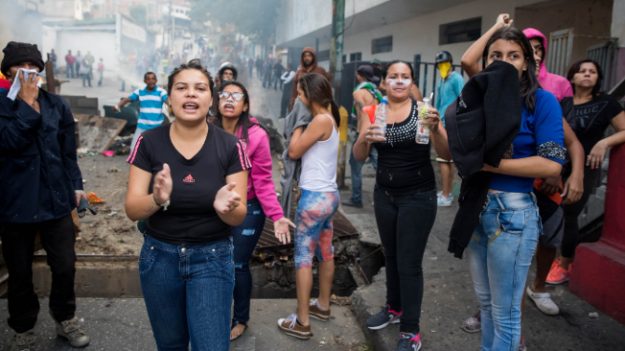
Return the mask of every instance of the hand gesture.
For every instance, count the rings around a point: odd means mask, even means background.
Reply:
[[[231,212],[239,206],[241,202],[241,196],[237,192],[233,191],[236,185],[235,183],[229,183],[220,188],[216,195],[213,205],[215,209],[218,213],[223,215]]]
[[[282,217],[282,218],[274,222],[274,234],[277,239],[283,244],[290,243],[291,239],[289,229],[289,227],[295,228],[295,224],[286,217]]]
[[[171,195],[173,187],[173,181],[172,181],[170,168],[168,164],[164,162],[162,170],[158,172],[154,178],[153,187],[153,194],[154,200],[159,206],[165,203],[170,200]]]
[[[18,97],[39,112],[39,107],[37,101],[39,90],[37,85],[38,81],[38,74],[28,73],[18,69],[18,78],[20,81],[21,87],[18,93]]]
[[[541,186],[541,191],[549,195],[556,193],[561,193],[563,190],[562,181],[560,176],[556,176],[554,177],[549,177],[545,178]]]
[[[576,202],[580,200],[584,192],[583,177],[570,176],[565,183],[562,195],[565,198],[564,203],[567,204],[571,204]]]
[[[386,138],[383,131],[381,126],[377,124],[372,124],[368,129],[366,133],[366,141],[369,143],[381,142],[385,142]]]
[[[508,13],[502,13],[500,14],[499,14],[496,21],[496,25],[500,27],[501,28],[509,27],[512,25],[513,21],[513,20]]]
[[[604,140],[601,140],[595,144],[587,157],[586,166],[588,166],[592,169],[596,169],[600,167],[607,151],[608,147]]]
[[[84,190],[75,190],[75,196],[76,206],[78,207],[82,198],[87,199],[87,198],[86,194]]]

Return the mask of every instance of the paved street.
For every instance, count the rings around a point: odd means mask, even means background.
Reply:
[[[311,341],[303,342],[279,334],[274,321],[292,311],[295,305],[294,300],[253,300],[252,319],[249,332],[231,347],[236,350],[393,350],[398,332],[396,324],[379,332],[363,332],[362,326],[366,317],[384,304],[384,274],[382,269],[371,285],[361,288],[353,295],[352,308],[333,306],[334,319],[327,324],[313,322],[315,336]],[[424,259],[425,288],[421,329],[425,350],[477,350],[479,346],[479,334],[468,334],[460,330],[461,321],[476,311],[476,302],[472,289],[466,261],[456,259],[446,251],[448,232],[457,207],[439,208],[434,227],[430,236]],[[523,332],[529,350],[576,350],[625,351],[625,326],[621,325],[569,292],[565,286],[552,289],[555,300],[563,312],[554,318],[543,315],[527,300],[524,313]],[[86,320],[86,328],[92,338],[92,344],[85,350],[154,350],[154,344],[142,299],[117,299],[81,298],[78,302],[78,314]],[[379,243],[372,206],[373,169],[367,165],[364,169],[364,208],[358,210],[350,208],[342,209],[361,233],[361,240],[371,244]],[[279,92],[263,90],[255,79],[248,85],[252,96],[252,113],[273,118],[277,117]],[[106,81],[103,88],[82,89],[75,80],[63,86],[61,93],[101,97],[100,104],[111,104],[129,92],[120,93],[114,81]],[[43,298],[38,327],[40,350],[70,350],[66,345],[54,337],[52,322],[47,312],[47,300]],[[0,350],[5,351],[10,332],[5,322],[7,314],[6,299],[0,302]],[[344,199],[349,198],[349,191],[341,191]],[[590,316],[591,312],[598,312],[597,319]]]

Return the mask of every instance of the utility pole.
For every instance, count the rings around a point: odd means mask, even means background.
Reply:
[[[341,83],[341,77],[343,65],[342,59],[343,53],[343,40],[345,16],[345,0],[332,0],[332,9],[333,13],[332,20],[332,36],[330,48],[330,72],[334,80],[333,84],[335,91],[335,101],[338,101]],[[339,129],[339,135],[340,139],[338,156],[337,179],[337,185],[341,188],[345,188],[345,173],[347,154],[347,142],[348,118],[347,114],[343,112],[341,118]]]

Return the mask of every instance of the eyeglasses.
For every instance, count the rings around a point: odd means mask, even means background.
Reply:
[[[219,98],[222,99],[226,100],[230,98],[237,102],[241,101],[245,95],[244,93],[238,92],[231,92],[223,91],[219,93]]]

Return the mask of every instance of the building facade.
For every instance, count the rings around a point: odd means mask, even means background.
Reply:
[[[597,55],[610,51],[613,76],[608,83],[613,84],[625,75],[623,71],[625,51],[625,0],[477,0],[473,1],[453,0],[345,0],[344,62],[402,59],[413,62],[416,54],[423,62],[432,62],[437,51],[446,50],[452,53],[456,64],[467,47],[494,23],[498,14],[505,12],[510,13],[517,28],[534,27],[542,31],[549,38],[552,49],[548,55],[548,68],[555,73],[564,74],[570,63],[577,59],[588,56],[594,50]],[[294,0],[282,0],[282,15],[278,21],[276,31],[277,45],[296,53],[303,47],[309,46],[317,48],[320,64],[328,66],[331,26],[332,0],[321,0],[306,2]],[[299,56],[290,54],[291,61]]]

